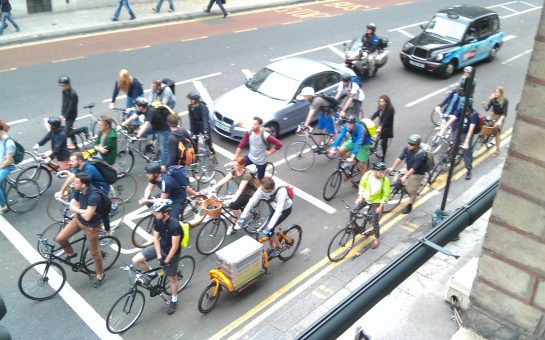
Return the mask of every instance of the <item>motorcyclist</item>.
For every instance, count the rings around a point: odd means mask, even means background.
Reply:
[[[371,78],[375,73],[375,66],[377,55],[378,55],[377,50],[380,42],[380,38],[376,34],[376,25],[373,23],[369,23],[366,28],[367,28],[367,32],[361,37],[362,43],[362,49],[368,52],[367,58],[368,68],[368,74]]]

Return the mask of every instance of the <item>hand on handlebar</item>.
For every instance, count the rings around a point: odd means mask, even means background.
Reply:
[[[264,230],[260,230],[260,232],[263,236],[270,237],[274,234],[273,233],[271,230],[267,229],[262,229]]]
[[[38,145],[40,144],[36,144],[33,146],[33,149],[34,151],[38,151],[40,146]]]
[[[112,110],[115,108],[115,103],[113,102],[112,101],[109,105],[109,109]]]

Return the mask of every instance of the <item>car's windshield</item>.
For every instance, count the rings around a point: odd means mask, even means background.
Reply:
[[[436,16],[432,18],[425,28],[425,32],[457,41],[461,41],[466,30],[466,24],[447,18],[440,16]]]
[[[246,83],[246,85],[250,90],[255,91],[275,99],[286,101],[291,100],[298,86],[298,82],[296,80],[275,72],[267,68],[263,68],[250,79]]]

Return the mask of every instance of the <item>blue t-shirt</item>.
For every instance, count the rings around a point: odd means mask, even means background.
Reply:
[[[186,176],[187,182],[181,183],[172,176],[166,173],[162,173],[162,181],[153,183],[160,187],[162,193],[166,193],[169,194],[169,199],[174,200],[181,201],[185,201],[186,197],[187,197],[186,188],[189,184],[189,180]]]
[[[424,174],[425,172],[424,170],[426,162],[426,152],[418,148],[413,151],[409,151],[408,146],[405,146],[400,154],[399,159],[406,160],[407,169],[415,169],[415,174]]]
[[[81,215],[77,215],[79,220],[84,226],[93,227],[99,227],[102,220],[102,216],[99,212],[102,206],[102,200],[97,188],[91,184],[86,192],[76,191],[74,195],[74,199],[79,202],[80,208],[85,210],[89,206],[97,206],[95,213],[90,221],[85,220]]]
[[[463,134],[467,134],[469,130],[469,126],[472,124],[477,125],[479,120],[478,115],[478,114],[475,110],[471,110],[468,114],[465,115],[462,132]],[[457,121],[454,122],[453,131],[457,131],[456,130],[458,126],[458,118],[459,120],[463,109],[464,108],[460,108],[455,112],[455,116],[457,120]]]
[[[97,168],[93,165],[85,162],[83,169],[81,170],[78,168],[71,170],[75,174],[82,172],[86,173],[89,177],[92,185],[101,189],[107,196],[109,193],[109,185],[104,179],[102,175]]]

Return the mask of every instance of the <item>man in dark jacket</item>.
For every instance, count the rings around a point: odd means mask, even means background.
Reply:
[[[380,42],[380,38],[377,37],[376,32],[376,25],[373,23],[369,23],[367,26],[367,32],[362,37],[362,48],[366,49],[368,53],[367,57],[368,67],[368,74],[371,78],[375,73],[375,64],[376,58],[378,54],[377,53],[378,46]]]
[[[215,151],[213,147],[212,142],[208,108],[205,103],[201,100],[200,94],[197,92],[191,92],[187,95],[188,101],[188,111],[190,123],[190,134],[195,137],[199,134],[204,134],[205,142],[211,152],[215,155]],[[198,146],[195,140],[194,146],[196,151],[198,150]]]
[[[20,31],[20,27],[18,25],[14,20],[10,13],[12,8],[10,3],[9,0],[0,0],[1,2],[1,11],[2,13],[0,27],[0,35],[2,35],[4,30],[7,26],[6,24],[6,20],[10,22],[16,30],[18,32]]]
[[[60,169],[67,169],[70,167],[69,160],[69,151],[66,142],[67,136],[65,127],[61,126],[61,120],[57,117],[53,116],[48,118],[48,123],[50,127],[50,131],[38,143],[34,145],[34,149],[38,150],[40,145],[42,146],[49,141],[51,141],[51,150],[46,152],[44,155],[51,158],[51,159],[55,158],[59,161],[59,165]]]
[[[77,141],[75,137],[75,134],[82,132],[88,137],[88,130],[86,127],[77,129],[73,129],[73,126],[78,114],[78,96],[75,90],[71,86],[71,82],[68,76],[63,75],[58,78],[58,83],[61,88],[62,94],[61,119],[65,125],[67,134],[71,139],[73,145],[77,145]]]
[[[180,153],[178,147],[179,140],[186,138],[191,141],[191,136],[187,130],[179,126],[179,119],[177,115],[169,115],[167,119],[170,130],[167,141],[168,153],[168,160],[165,166],[165,172],[169,166],[178,165],[190,165],[188,164],[183,164],[180,160]]]

